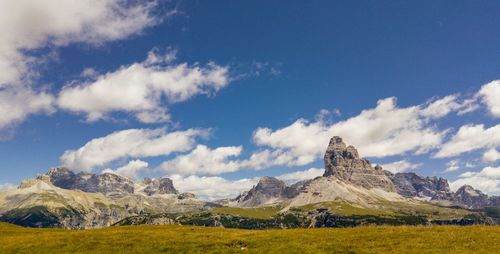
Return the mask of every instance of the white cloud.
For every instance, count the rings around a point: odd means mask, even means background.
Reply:
[[[495,117],[500,117],[500,80],[496,80],[484,85],[483,85],[478,93],[478,96],[480,96],[485,104],[486,104],[491,115]]]
[[[448,114],[453,111],[456,111],[462,108],[463,106],[457,101],[458,97],[457,95],[450,95],[434,101],[429,103],[426,107],[422,109],[421,114],[423,116],[433,118],[440,118]]]
[[[407,172],[408,171],[416,169],[423,165],[420,163],[414,164],[406,160],[399,160],[401,161],[397,161],[381,165],[384,170],[387,170],[393,173]]]
[[[257,145],[269,147],[284,154],[293,159],[292,164],[297,165],[304,165],[314,161],[322,156],[330,138],[335,135],[341,136],[347,144],[351,144],[358,148],[362,156],[375,157],[381,157],[404,154],[409,152],[424,153],[440,144],[444,133],[436,130],[428,124],[429,113],[422,114],[425,105],[402,108],[397,107],[395,98],[387,98],[378,101],[376,108],[364,110],[357,116],[332,124],[325,123],[320,119],[315,122],[300,119],[288,126],[274,131],[268,128],[258,128],[254,134],[254,140]],[[431,114],[436,117],[439,115]]]
[[[173,181],[175,188],[182,192],[190,192],[195,194],[200,198],[206,200],[212,200],[229,198],[233,198],[242,193],[249,190],[257,184],[260,178],[261,177],[248,178],[233,180],[231,180],[216,176],[202,176],[192,175],[187,177],[179,174],[175,174],[169,176]],[[312,179],[323,174],[324,169],[311,168],[307,170],[288,173],[275,177],[289,183],[294,183],[303,180]]]
[[[220,147],[215,149],[211,149],[204,145],[199,145],[188,154],[180,155],[173,159],[160,164],[159,169],[171,173],[186,175],[197,174],[217,175],[223,173],[238,171],[242,166],[240,161],[230,159],[240,155],[242,151],[242,147],[238,146]]]
[[[444,172],[452,172],[458,170],[460,168],[459,165],[460,161],[458,160],[453,160],[449,161],[446,165],[447,167]]]
[[[458,131],[449,141],[442,145],[440,149],[435,155],[435,157],[440,158],[457,156],[463,153],[486,148],[492,148],[500,146],[500,124],[486,129],[482,123],[477,125],[466,125],[461,127]]]
[[[5,191],[16,188],[16,185],[9,183],[3,183],[1,184],[0,185],[0,192]]]
[[[33,72],[32,65],[36,62],[36,58],[31,54],[31,50],[49,47],[65,46],[71,43],[84,43],[99,44],[110,41],[126,38],[132,35],[140,33],[144,28],[154,25],[160,20],[151,13],[157,5],[155,1],[141,2],[134,2],[119,0],[90,1],[28,0],[18,0],[14,1],[0,1],[0,32],[6,36],[0,36],[0,86],[11,85],[18,83]]]
[[[305,170],[301,171],[297,171],[280,175],[275,178],[277,178],[287,183],[288,184],[292,184],[301,181],[306,180],[313,179],[319,176],[322,176],[325,170],[324,169],[316,168],[312,168]]]
[[[168,63],[175,58],[172,52],[168,52],[164,55],[159,55],[156,49],[149,53],[148,57],[144,62],[134,63],[127,66],[123,66],[117,70],[95,77],[91,82],[78,83],[78,82],[65,86],[59,94],[58,103],[61,108],[69,111],[85,113],[88,121],[95,121],[108,117],[111,112],[127,112],[132,114],[140,121],[146,123],[167,122],[170,118],[168,112],[167,105],[184,101],[196,95],[213,93],[226,86],[230,81],[228,68],[211,63],[204,66],[193,65],[191,66],[186,63],[178,64]]]
[[[258,170],[274,166],[283,165],[293,166],[297,164],[297,158],[290,156],[290,154],[277,150],[272,151],[268,149],[254,152],[249,158],[245,159],[238,158],[243,149],[242,146],[236,146],[220,147],[212,149],[204,145],[198,145],[195,149],[188,153],[179,155],[170,160],[163,162],[157,169],[171,174],[173,173],[183,175],[217,175],[225,173],[234,172],[245,169]]]
[[[113,170],[109,168],[102,171],[104,172],[101,173],[112,173],[124,176],[132,179],[136,179],[139,175],[142,172],[146,172],[150,169],[148,168],[149,164],[147,162],[139,160],[132,160],[125,165],[116,169],[117,170]]]
[[[495,161],[500,160],[500,152],[498,152],[495,148],[491,148],[483,154],[483,160],[486,161],[494,162]]]
[[[500,194],[500,167],[486,167],[479,172],[468,172],[461,174],[457,180],[450,183],[451,189],[455,191],[462,186],[467,184],[473,186],[473,187],[491,195],[496,195]]]
[[[113,0],[97,1],[93,0],[75,1],[43,0],[32,1],[28,0],[17,0],[15,1],[0,1],[0,33],[4,36],[0,36],[0,91],[0,129],[8,128],[26,119],[29,115],[39,113],[50,113],[54,111],[53,103],[54,97],[48,92],[34,86],[39,75],[37,68],[51,58],[52,53],[45,53],[40,57],[40,50],[47,50],[52,52],[59,47],[68,45],[72,43],[85,43],[94,45],[125,38],[137,34],[160,21],[160,18],[152,13],[157,5],[156,1],[141,2],[137,1]]]
[[[15,124],[21,122],[31,114],[42,113],[52,113],[54,110],[53,104],[54,100],[53,96],[44,92],[36,92],[28,88],[18,87],[20,88],[10,88],[0,89],[0,129],[11,127]]]
[[[133,158],[150,157],[170,154],[176,152],[188,151],[194,146],[196,137],[205,137],[209,134],[207,130],[199,129],[190,129],[183,131],[177,131],[168,133],[163,127],[156,129],[129,129],[115,132],[103,137],[92,139],[83,146],[76,150],[67,150],[60,158],[62,165],[66,166],[74,170],[90,171],[96,167],[105,165],[116,160],[126,158]]]
[[[200,198],[206,200],[213,200],[227,198],[233,198],[241,193],[250,189],[258,183],[259,178],[248,178],[236,180],[228,180],[221,177],[211,176],[213,177],[208,177],[192,176],[184,177],[180,175],[171,175],[170,177],[173,181],[175,188],[182,192],[190,192],[196,194]]]

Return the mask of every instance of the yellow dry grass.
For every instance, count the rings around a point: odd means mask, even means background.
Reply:
[[[0,224],[0,253],[420,253],[498,253],[500,249],[500,226],[471,226],[467,227],[451,226],[419,227],[404,226],[398,227],[370,227],[326,229],[255,230],[247,230],[182,226],[138,226],[114,227],[92,230],[30,229],[6,224]]]

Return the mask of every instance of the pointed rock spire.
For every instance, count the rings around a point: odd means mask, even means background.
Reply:
[[[382,167],[378,166],[373,168],[368,160],[359,157],[358,151],[352,146],[347,146],[339,136],[332,137],[328,146],[324,157],[325,167],[324,177],[335,177],[343,181],[369,189],[374,188],[379,188],[387,191],[394,192],[397,190],[391,180],[386,176]]]

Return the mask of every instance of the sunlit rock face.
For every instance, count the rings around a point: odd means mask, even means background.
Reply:
[[[143,182],[143,184],[147,186],[144,190],[145,193],[151,196],[151,195],[158,194],[178,194],[178,191],[174,188],[172,180],[168,178],[164,177],[162,177],[155,179],[145,178]]]
[[[324,157],[325,169],[324,177],[335,177],[344,182],[348,183],[368,189],[377,188],[390,192],[396,192],[396,188],[390,179],[386,176],[382,167],[378,166],[373,167],[368,160],[359,157],[358,151],[352,146],[347,146],[339,136],[334,136],[330,141]]]
[[[52,168],[47,174],[50,178],[51,183],[58,187],[65,189],[75,189],[87,192],[98,192],[106,195],[114,193],[134,193],[134,182],[126,177],[110,173],[98,174],[83,173],[85,172],[76,173],[66,168],[57,167],[59,168]]]
[[[252,189],[236,198],[237,206],[244,207],[251,207],[271,204],[281,202],[297,195],[298,191],[294,188],[288,186],[282,181],[273,177],[262,177],[257,184]]]
[[[386,170],[386,175],[391,179],[393,183],[396,187],[398,193],[406,197],[415,197],[433,199],[448,199],[452,193],[451,193],[449,185],[447,180],[443,178],[433,177],[424,177],[412,172],[399,173],[393,174],[387,171]]]

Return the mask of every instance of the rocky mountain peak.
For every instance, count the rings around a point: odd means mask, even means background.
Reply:
[[[468,208],[476,209],[477,208],[483,208],[491,204],[492,199],[488,198],[488,195],[485,194],[469,185],[465,185],[456,190],[453,196],[453,201],[457,202],[458,203],[464,204],[468,206]]]
[[[295,188],[289,187],[282,181],[276,178],[267,176],[259,179],[259,183],[252,188],[252,189],[236,198],[238,206],[245,207],[251,207],[274,203],[282,201],[297,195],[298,192]]]
[[[85,172],[76,173],[66,168],[60,167],[50,169],[46,175],[54,186],[65,189],[77,189],[86,192],[99,192],[107,195],[113,193],[134,193],[134,182],[126,177],[110,173],[98,174],[85,173]]]
[[[429,177],[423,177],[415,173],[411,172],[398,173],[394,174],[386,171],[386,175],[391,179],[396,187],[398,193],[406,197],[414,197],[436,199],[447,199],[451,193],[448,182],[445,178]]]
[[[323,176],[328,177],[335,177],[344,182],[350,183],[367,189],[378,188],[391,192],[395,192],[396,188],[390,179],[385,174],[381,166],[372,167],[369,161],[360,157],[356,148],[350,145],[348,146],[344,143],[341,137],[333,136],[330,141],[324,156],[325,172]]]
[[[467,196],[471,197],[475,197],[483,195],[486,195],[481,192],[481,191],[474,189],[472,186],[468,185],[464,185],[458,189],[457,190],[455,193],[457,195]]]
[[[144,185],[146,185],[146,187],[144,191],[147,195],[162,194],[178,194],[178,192],[173,185],[172,179],[164,177],[161,177],[156,179],[146,178],[143,181]]]
[[[279,191],[287,187],[285,183],[277,178],[265,176],[265,177],[260,178],[258,183],[255,187],[256,190],[262,191],[270,194],[279,193]]]

